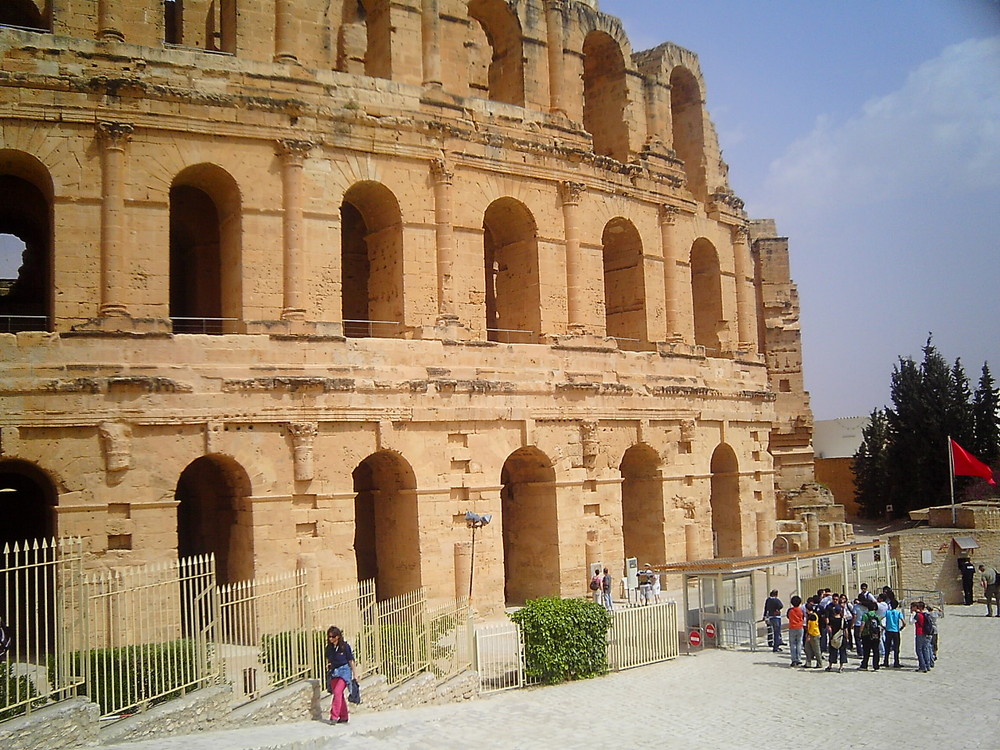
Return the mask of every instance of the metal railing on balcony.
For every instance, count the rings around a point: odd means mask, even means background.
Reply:
[[[226,317],[221,318],[203,317],[171,317],[172,329],[175,334],[201,334],[218,335],[226,333],[235,333],[239,319]]]
[[[0,315],[0,333],[14,333],[32,331],[49,331],[49,316],[43,315]]]
[[[518,329],[492,328],[486,328],[488,340],[493,342],[514,344],[523,343],[525,344],[536,343],[537,337],[534,331]]]
[[[401,324],[397,321],[346,319],[342,321],[344,334],[347,338],[395,338],[398,334]]]

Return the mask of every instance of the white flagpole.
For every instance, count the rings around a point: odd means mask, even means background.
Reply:
[[[957,527],[957,512],[955,502],[954,479],[954,457],[951,437],[949,434],[948,439],[949,475],[952,512],[952,521],[953,527]]]

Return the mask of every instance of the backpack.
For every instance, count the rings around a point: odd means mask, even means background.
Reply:
[[[601,578],[595,575],[590,582],[590,590],[596,591],[601,589]]]
[[[873,615],[867,617],[863,623],[862,634],[865,639],[871,641],[878,640],[881,636],[881,624],[878,617],[872,614]]]
[[[926,636],[937,634],[936,623],[934,619],[930,614],[931,613],[925,611],[923,613],[923,634]]]

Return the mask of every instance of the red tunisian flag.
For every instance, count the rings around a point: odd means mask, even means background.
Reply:
[[[995,485],[992,472],[989,466],[977,459],[960,446],[956,441],[950,440],[953,460],[954,474],[957,476],[974,476],[986,479],[989,484]]]

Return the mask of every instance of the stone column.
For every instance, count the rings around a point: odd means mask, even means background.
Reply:
[[[753,263],[751,263],[748,239],[748,229],[745,224],[732,228],[735,278],[736,282],[738,335],[739,341],[738,350],[755,353],[757,349],[757,318],[755,290],[752,274]]]
[[[295,0],[275,0],[275,52],[274,61],[282,63],[297,63],[297,56],[295,50],[295,46],[297,42],[295,30],[294,17]]]
[[[101,278],[100,317],[128,316],[128,309],[123,298],[126,287],[126,263],[124,245],[124,194],[125,148],[133,130],[132,124],[113,122],[103,122],[98,124],[98,134],[101,145],[102,188],[101,217],[101,253],[100,262]]]
[[[564,40],[564,16],[565,4],[564,0],[546,0],[545,7],[547,30],[547,38],[550,96],[550,112],[566,115],[566,109],[564,91],[564,62],[563,58]]]
[[[454,282],[453,271],[455,256],[455,246],[452,219],[452,188],[453,172],[443,157],[431,161],[431,170],[434,189],[437,256],[438,323],[454,322],[458,319],[454,296]]]
[[[811,512],[802,514],[805,521],[807,536],[807,541],[808,549],[812,550],[820,548],[820,531],[817,514]]]
[[[578,222],[578,210],[581,196],[586,186],[578,182],[563,181],[559,183],[560,198],[562,203],[564,223],[568,326],[571,331],[583,332],[587,329],[584,310],[584,286],[585,282],[582,264]]]
[[[305,159],[313,145],[310,141],[286,140],[278,141],[278,152],[281,162],[283,213],[283,305],[281,320],[305,320],[305,306],[302,288],[304,282],[302,236],[303,213],[302,202],[302,172]]]
[[[422,0],[421,14],[423,85],[442,87],[440,44],[440,25],[439,0]]]
[[[661,204],[658,211],[661,239],[661,250],[664,261],[664,285],[666,297],[665,307],[666,329],[666,341],[678,342],[683,340],[683,329],[681,321],[681,301],[684,280],[678,267],[677,246],[674,229],[679,211],[675,206]]]
[[[98,39],[104,41],[124,41],[125,38],[117,12],[117,4],[122,0],[98,0]]]

